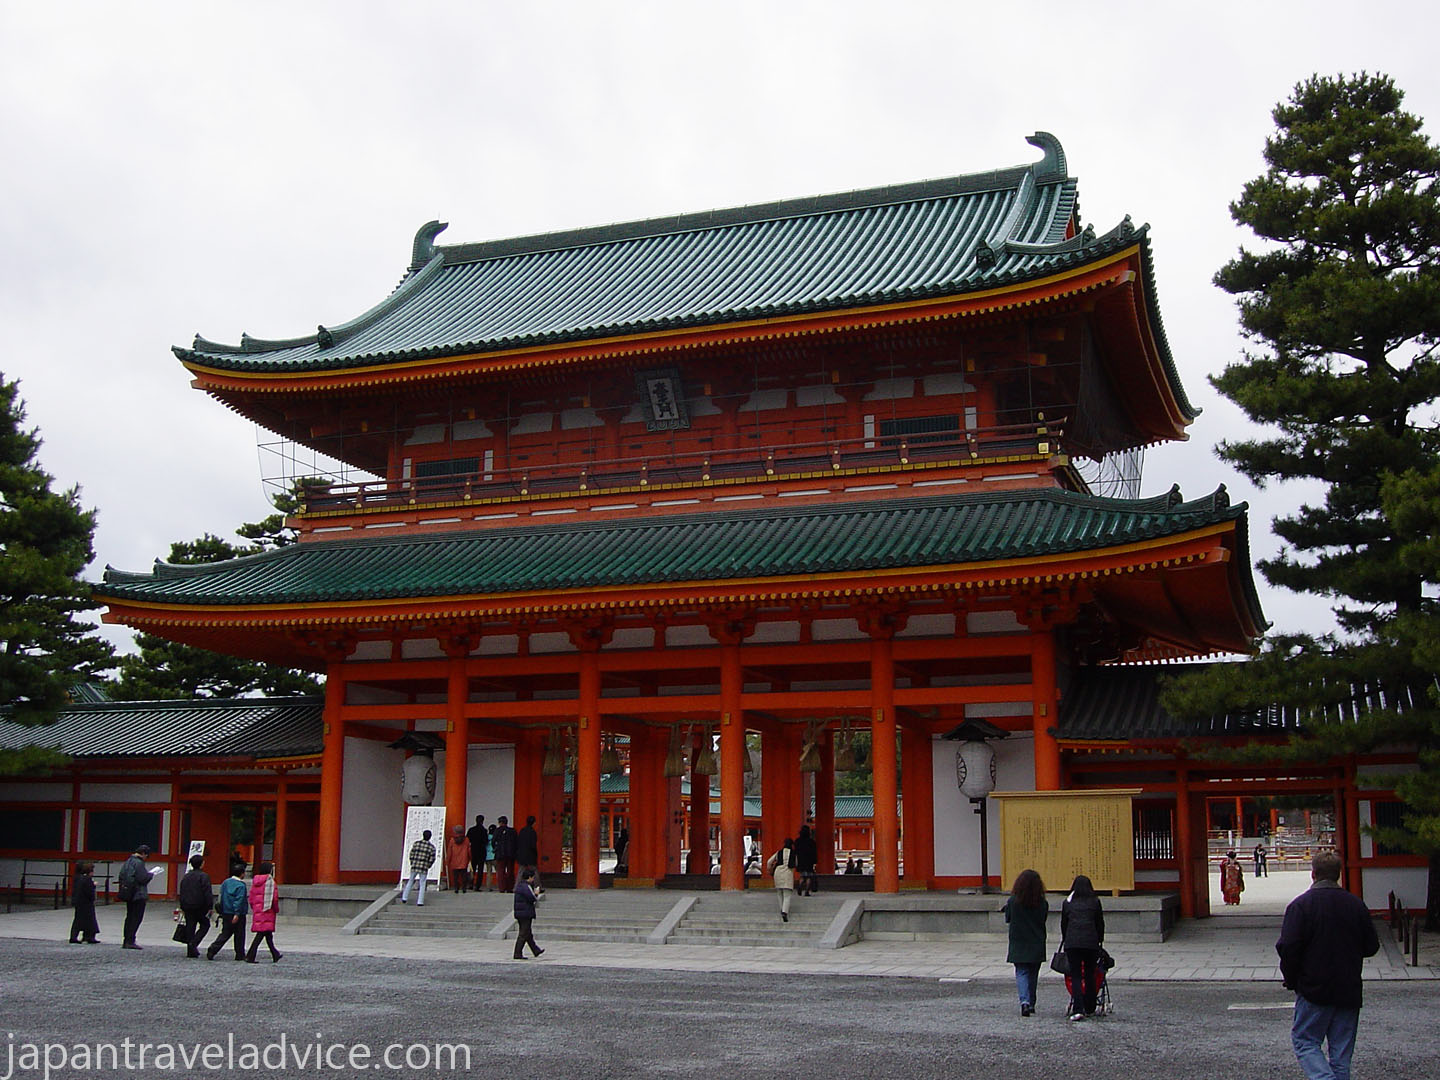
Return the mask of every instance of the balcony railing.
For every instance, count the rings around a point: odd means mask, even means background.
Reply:
[[[881,471],[950,460],[976,464],[1013,456],[1047,456],[1056,452],[1060,432],[1055,426],[1042,423],[922,434],[792,443],[760,449],[754,447],[651,455],[585,462],[567,461],[542,466],[485,470],[391,481],[372,481],[310,490],[304,504],[306,513],[397,508],[410,505],[516,499],[545,495],[695,486],[718,482],[762,481],[772,477],[826,474],[865,469]]]

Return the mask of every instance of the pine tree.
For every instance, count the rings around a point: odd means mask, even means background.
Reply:
[[[1285,756],[1321,760],[1399,742],[1414,746],[1432,767],[1440,747],[1440,699],[1436,698],[1435,530],[1440,489],[1440,437],[1435,410],[1440,383],[1440,152],[1422,132],[1422,120],[1401,109],[1403,94],[1387,76],[1352,77],[1311,77],[1272,112],[1277,130],[1264,145],[1267,171],[1247,184],[1230,212],[1263,242],[1258,251],[1243,250],[1215,275],[1216,284],[1238,297],[1241,324],[1253,349],[1211,381],[1267,434],[1221,444],[1217,452],[1260,486],[1296,480],[1318,482],[1324,498],[1272,523],[1287,549],[1258,565],[1271,584],[1331,599],[1339,631],[1328,635],[1293,634],[1274,638],[1254,664],[1219,666],[1206,678],[1171,689],[1166,704],[1181,715],[1200,716],[1284,702],[1308,717]],[[1431,858],[1428,909],[1432,926],[1440,925],[1440,776],[1432,768],[1392,781],[1407,804],[1404,828],[1384,838]]]
[[[120,657],[120,678],[110,689],[111,697],[120,700],[142,700],[237,697],[257,693],[267,696],[287,696],[319,693],[321,684],[307,672],[235,657],[146,634],[136,634],[137,653]],[[252,544],[240,546],[208,533],[196,540],[172,543],[168,561],[173,564],[195,564],[219,562],[264,552],[295,542],[294,531],[284,525],[286,515],[298,508],[300,498],[310,480],[300,480],[289,493],[278,494],[272,501],[278,512],[257,523],[244,523],[235,531]]]
[[[50,723],[66,703],[71,686],[113,666],[111,647],[93,633],[95,625],[80,618],[80,614],[98,607],[80,574],[92,559],[95,512],[81,509],[78,486],[59,493],[50,490],[53,479],[36,462],[41,443],[36,430],[24,428],[25,410],[17,382],[0,379],[0,556],[0,704],[9,720],[27,724]]]

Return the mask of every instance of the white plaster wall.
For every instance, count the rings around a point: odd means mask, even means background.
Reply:
[[[1392,891],[1407,908],[1421,908],[1425,905],[1427,893],[1428,867],[1408,867],[1364,868],[1362,877],[1363,897],[1368,907],[1373,910],[1385,910],[1388,906],[1388,895]]]
[[[403,841],[404,817],[401,782],[402,753],[374,740],[347,737],[345,741],[341,811],[340,870],[373,870],[394,868],[394,853]]]
[[[939,876],[978,876],[980,872],[979,851],[979,819],[969,801],[958,790],[955,764],[958,742],[936,739],[931,742],[934,783],[935,873]],[[993,743],[996,754],[996,788],[1002,791],[1031,791],[1035,788],[1033,738],[1026,734],[1012,734],[1007,739]],[[998,802],[986,799],[990,875],[998,881],[1001,865],[1001,842]]]
[[[515,753],[513,745],[484,745],[470,747],[467,780],[467,823],[472,823],[475,815],[484,814],[487,824],[493,823],[500,814],[509,817],[511,825],[519,826],[527,813],[538,813],[538,808],[521,808],[514,805],[514,771]]]
[[[80,801],[88,803],[170,803],[172,790],[170,784],[89,783],[80,785]]]
[[[485,816],[487,825],[493,823],[499,815],[506,815],[513,826],[518,811],[514,806],[514,747],[510,744],[486,744],[470,746],[468,757],[465,821],[468,827],[478,813]],[[446,752],[442,750],[435,753],[437,777],[434,805],[444,805],[446,801],[445,768]]]

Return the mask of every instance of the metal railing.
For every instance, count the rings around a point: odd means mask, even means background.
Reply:
[[[1059,429],[1053,424],[1034,423],[906,435],[875,435],[851,439],[785,443],[762,448],[749,447],[594,460],[528,467],[479,469],[473,472],[334,485],[306,492],[303,512],[371,509],[416,504],[527,497],[533,495],[696,484],[722,480],[762,479],[779,474],[823,473],[866,468],[893,467],[951,458],[974,462],[1019,455],[1049,455],[1058,452]]]
[[[1388,920],[1392,933],[1399,944],[1408,966],[1419,966],[1419,941],[1422,921],[1421,917],[1410,912],[1392,891],[1388,896],[1389,909]]]

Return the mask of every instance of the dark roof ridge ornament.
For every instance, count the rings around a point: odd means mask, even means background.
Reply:
[[[1026,138],[1027,143],[1040,149],[1045,153],[1043,159],[1031,167],[1037,183],[1050,183],[1062,181],[1068,178],[1068,168],[1062,145],[1056,136],[1046,131],[1037,131]]]
[[[435,238],[448,227],[448,223],[433,219],[417,229],[412,248],[412,257],[409,269],[413,272],[425,266],[436,254]]]

